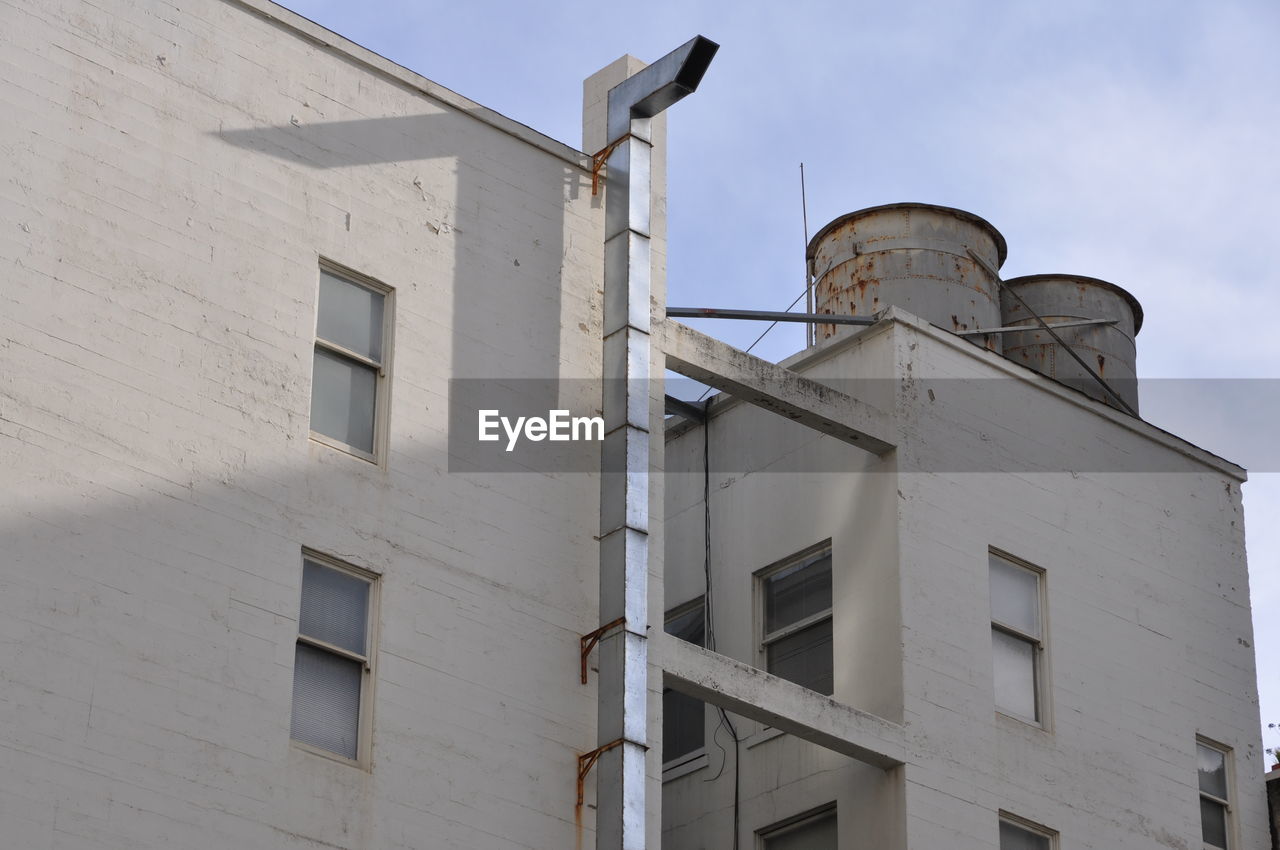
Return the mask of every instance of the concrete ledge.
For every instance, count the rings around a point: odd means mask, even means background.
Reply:
[[[1076,407],[1086,409],[1122,428],[1202,464],[1241,483],[1247,481],[1247,471],[1238,464],[1221,457],[1147,421],[1116,410],[1078,391],[1012,360],[974,344],[897,306],[890,306],[882,315],[882,324],[891,323],[909,327],[957,352],[991,366],[1003,377],[1013,378]],[[794,369],[811,361],[803,353],[783,362]]]
[[[805,377],[791,370],[754,356],[667,318],[655,327],[655,336],[666,355],[667,368],[811,428],[878,455],[893,451],[895,430],[888,416],[878,409],[822,383]]]
[[[727,657],[707,650],[666,634],[660,634],[649,639],[654,660],[663,668],[664,686],[765,724],[863,762],[887,769],[904,763],[906,750],[903,727]]]

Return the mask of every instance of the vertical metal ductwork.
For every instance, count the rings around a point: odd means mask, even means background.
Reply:
[[[696,89],[719,45],[699,36],[609,90],[607,108],[608,141],[604,286],[603,405],[606,433],[602,448],[600,572],[600,626],[621,622],[621,626],[605,631],[599,642],[597,801],[597,850],[645,850],[646,814],[648,564],[651,319],[650,286],[651,118]]]

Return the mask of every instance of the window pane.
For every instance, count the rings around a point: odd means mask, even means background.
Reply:
[[[663,693],[663,762],[668,763],[704,747],[704,703],[696,698],[667,689]],[[705,608],[700,604],[679,615],[666,620],[664,629],[667,633],[698,646],[705,646]]]
[[[990,558],[990,591],[992,618],[1002,623],[1039,637],[1040,629],[1038,574],[993,555]]]
[[[769,644],[766,651],[768,672],[823,694],[833,694],[832,620],[828,619]]]
[[[764,581],[765,595],[765,632],[772,632],[810,616],[830,609],[832,605],[831,570],[831,555],[829,551],[821,555],[801,562],[768,576]]]
[[[292,738],[352,759],[357,758],[359,710],[362,671],[361,664],[314,647],[299,643],[296,647],[293,691]]]
[[[1227,784],[1225,768],[1225,753],[1202,744],[1197,744],[1199,787],[1201,791],[1225,800],[1227,796]]]
[[[837,816],[833,813],[794,828],[782,830],[778,834],[765,836],[764,843],[765,850],[837,850]]]
[[[693,697],[669,689],[663,691],[663,763],[669,762],[702,748],[705,735],[703,702]]]
[[[376,387],[376,374],[373,369],[357,362],[316,347],[314,355],[313,381],[310,428],[314,431],[372,454]]]
[[[667,633],[698,646],[705,646],[705,610],[701,605],[668,620],[665,625],[664,629]]]
[[[367,581],[340,571],[309,561],[304,561],[304,567],[299,624],[300,634],[329,643],[360,655],[365,655],[369,585]]]
[[[381,361],[384,295],[321,270],[317,324],[317,336],[376,361]]]
[[[1003,712],[1031,720],[1039,720],[1036,706],[1035,647],[1029,642],[996,629],[992,629],[995,705]]]
[[[1213,847],[1226,848],[1227,844],[1226,831],[1227,833],[1225,808],[1220,804],[1202,797],[1200,801],[1203,843]]]
[[[1000,850],[1050,850],[1051,843],[1048,837],[1035,833],[1005,821],[1001,821],[999,826]]]

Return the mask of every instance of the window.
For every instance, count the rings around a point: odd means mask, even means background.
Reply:
[[[1228,849],[1232,846],[1229,837],[1231,831],[1228,772],[1229,750],[1201,739],[1197,741],[1197,758],[1203,845],[1207,847]]]
[[[304,552],[299,628],[295,652],[291,738],[303,744],[361,763],[367,763],[369,683],[372,671],[372,612],[374,608],[374,576],[311,552]]]
[[[766,571],[760,577],[763,600],[763,632],[762,644],[766,671],[823,694],[833,694],[832,614],[831,550],[829,543],[821,549],[795,557]]]
[[[816,814],[806,815],[767,829],[760,834],[760,844],[763,850],[837,850],[837,817],[835,807],[830,807]]]
[[[1001,712],[1032,723],[1042,723],[1042,657],[1044,648],[1042,619],[1042,572],[991,552],[989,560],[995,706]]]
[[[1055,845],[1055,833],[1006,813],[1001,813],[999,825],[999,850],[1051,850]]]
[[[663,689],[663,757],[664,769],[671,769],[683,765],[702,752],[705,745],[704,703],[698,699],[670,689]],[[704,600],[700,598],[667,612],[665,628],[667,633],[698,646],[705,646],[705,615]]]
[[[380,450],[379,426],[380,408],[385,408],[386,348],[386,315],[389,290],[371,281],[354,279],[355,275],[323,266],[320,271],[316,335],[314,350],[310,426],[313,438],[374,461]]]

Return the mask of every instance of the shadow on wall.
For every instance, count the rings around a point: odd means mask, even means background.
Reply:
[[[519,394],[525,395],[534,382],[542,382],[533,406],[548,410],[561,406],[556,382],[562,371],[562,307],[564,259],[564,203],[577,199],[591,179],[581,170],[566,164],[559,170],[558,184],[551,179],[529,188],[528,202],[523,204],[517,186],[534,175],[556,173],[544,165],[550,154],[519,144],[487,149],[466,144],[474,135],[475,119],[463,113],[452,112],[225,130],[216,135],[227,143],[316,170],[429,160],[452,160],[456,166],[456,221],[442,225],[460,234],[455,241],[450,378],[468,380],[451,388],[468,393],[507,380],[524,381]],[[451,408],[473,410],[480,404],[451,398]],[[545,214],[554,207],[559,217],[553,220]],[[547,198],[563,199],[558,205],[547,204]],[[505,179],[507,172],[522,179]]]
[[[578,687],[578,635],[593,627],[598,483],[588,476],[509,476],[497,487],[490,476],[443,476],[433,456],[398,455],[388,471],[328,447],[267,440],[239,470],[216,469],[216,449],[198,467],[153,459],[107,461],[90,438],[76,445],[30,433],[22,461],[6,478],[14,490],[0,527],[0,623],[5,680],[0,719],[12,781],[37,783],[5,828],[15,846],[36,846],[39,836],[65,828],[65,806],[75,805],[74,829],[127,846],[151,847],[185,835],[219,835],[266,847],[287,834],[373,847],[390,840],[385,811],[397,807],[407,823],[432,824],[465,847],[526,837],[506,828],[517,824],[557,846],[571,846],[575,756],[594,742],[595,688]],[[379,574],[381,606],[377,635],[372,774],[297,750],[289,744],[303,545]],[[537,812],[492,781],[513,771],[568,777]],[[474,800],[483,800],[492,820],[476,821]]]
[[[475,120],[468,117],[447,113],[426,114],[326,122],[292,123],[288,125],[224,130],[215,135],[232,145],[298,163],[309,168],[327,169],[462,156],[469,153],[445,142],[458,134],[457,122]]]
[[[243,324],[211,338],[190,327],[181,344],[163,345],[141,333],[118,333],[112,362],[81,324],[60,328],[68,354],[58,368],[84,385],[5,384],[0,439],[6,473],[0,520],[0,638],[5,684],[0,706],[9,782],[0,784],[8,843],[36,847],[57,832],[137,847],[192,843],[176,836],[201,834],[223,844],[265,846],[309,836],[356,847],[396,842],[395,828],[431,833],[453,847],[545,837],[544,847],[573,844],[575,755],[595,743],[595,690],[578,685],[578,636],[595,625],[599,485],[591,476],[449,476],[442,428],[393,439],[385,468],[307,440],[306,365],[283,356],[269,380],[245,380],[269,358]],[[564,203],[583,183],[582,171],[529,148],[505,163],[492,152],[525,147],[512,142],[462,150],[473,118],[443,114],[236,130],[219,135],[230,145],[297,165],[296,172],[420,160],[456,161],[457,220],[451,317],[444,317],[456,369],[544,378],[560,373]],[[288,744],[303,545],[382,575],[372,774],[297,750]],[[101,233],[76,233],[86,252],[111,258],[108,240],[137,237],[129,215]],[[404,404],[426,407],[434,375],[398,374],[393,395]],[[159,296],[172,281],[160,273],[140,279],[117,261],[99,269],[103,290],[125,276]],[[235,297],[228,280],[196,262],[191,273],[211,301]],[[48,302],[20,304],[45,319],[76,282],[51,276]],[[158,381],[139,363],[171,352],[177,381]],[[510,774],[566,777],[504,796]],[[265,413],[217,390],[256,393]],[[508,193],[538,196],[536,216]],[[526,174],[518,189],[503,179],[507,171]]]

